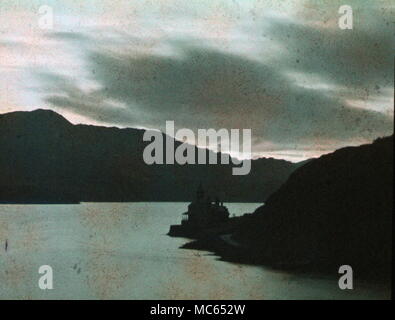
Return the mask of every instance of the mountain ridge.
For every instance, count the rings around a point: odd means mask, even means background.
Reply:
[[[146,165],[142,158],[144,148],[150,142],[143,142],[144,129],[106,127],[78,124],[74,125],[62,116],[51,110],[38,109],[30,112],[18,111],[0,115],[0,169],[2,173],[0,180],[0,202],[50,202],[111,201],[190,201],[199,182],[203,183],[210,193],[221,196],[226,201],[253,202],[263,202],[267,196],[281,185],[298,164],[270,158],[260,158],[252,161],[252,172],[246,176],[232,176],[231,171],[232,165],[152,165]],[[165,143],[169,138],[162,133]],[[175,141],[176,148],[182,142]]]

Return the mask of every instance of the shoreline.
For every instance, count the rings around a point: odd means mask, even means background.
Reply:
[[[287,272],[294,274],[305,275],[313,277],[320,277],[338,279],[339,277],[337,267],[327,264],[318,263],[306,260],[304,261],[276,261],[257,248],[243,244],[232,238],[233,233],[241,221],[242,217],[243,222],[249,218],[242,216],[232,223],[232,232],[226,232],[227,229],[222,226],[222,228],[211,229],[202,231],[196,231],[192,234],[175,235],[171,235],[170,232],[166,235],[173,237],[180,237],[192,240],[182,245],[179,249],[207,251],[218,257],[221,261],[245,265],[258,266],[275,270]],[[355,275],[355,279],[374,285],[378,285],[382,287],[386,287],[389,280],[386,275],[380,276],[380,273],[364,273]]]

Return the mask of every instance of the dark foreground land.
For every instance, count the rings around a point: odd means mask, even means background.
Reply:
[[[183,248],[207,250],[214,252],[224,260],[252,264],[261,264],[278,268],[320,272],[336,274],[340,265],[349,265],[353,268],[355,277],[389,282],[391,277],[392,240],[393,182],[393,136],[376,140],[373,144],[341,149],[312,161],[297,169],[279,189],[267,199],[264,206],[257,209],[253,214],[230,220],[228,224],[185,235],[196,240],[183,246]]]

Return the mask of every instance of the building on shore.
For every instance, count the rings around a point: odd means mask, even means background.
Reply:
[[[199,228],[206,227],[214,226],[226,222],[229,218],[229,214],[228,210],[217,197],[214,201],[207,195],[205,193],[201,184],[200,184],[197,191],[195,200],[191,202],[188,206],[188,211],[183,214],[182,226]]]

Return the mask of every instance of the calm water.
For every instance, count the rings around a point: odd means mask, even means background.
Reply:
[[[261,267],[235,264],[220,261],[208,252],[178,249],[188,239],[166,237],[169,225],[179,223],[187,203],[85,203],[80,205],[0,205],[0,299],[15,299],[328,299],[389,298],[389,292],[379,288],[373,288],[365,284],[355,283],[353,291],[340,291],[335,280],[294,275]],[[38,267],[46,264],[53,268],[54,290],[44,290],[38,289]],[[240,214],[253,211],[260,204],[226,204],[232,214]],[[4,250],[6,238],[8,242],[8,251]]]

